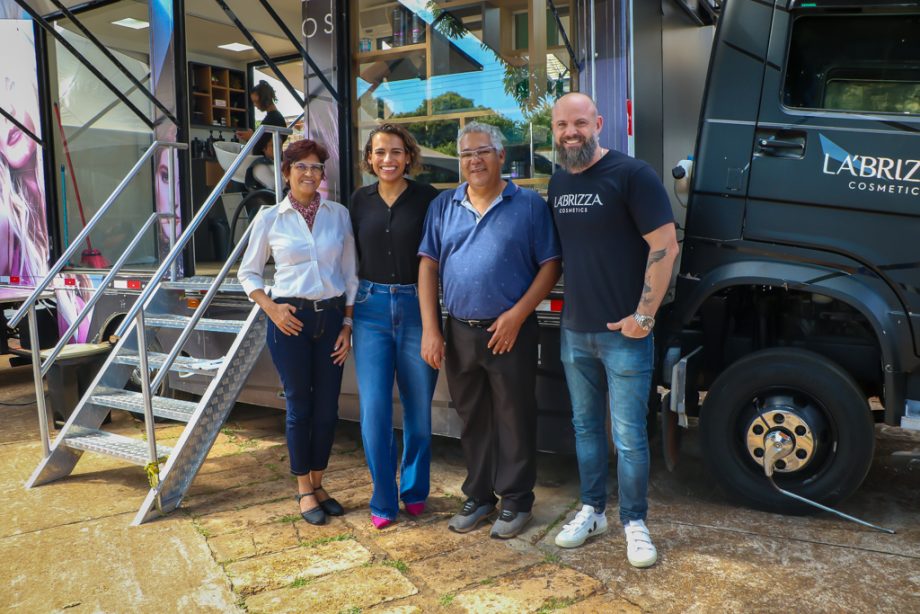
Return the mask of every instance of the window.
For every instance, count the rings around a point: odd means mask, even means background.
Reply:
[[[788,60],[784,91],[784,103],[787,107],[858,112],[889,113],[920,115],[920,17],[899,15],[865,15],[857,17],[831,16],[812,16],[799,18],[794,22]]]
[[[357,22],[354,59],[356,151],[362,151],[371,128],[385,121],[403,124],[420,143],[423,169],[416,179],[444,188],[454,186],[461,180],[456,148],[457,131],[471,120],[496,125],[505,137],[506,155],[503,175],[520,184],[539,190],[545,189],[552,171],[552,137],[550,127],[550,106],[557,97],[571,90],[574,76],[568,52],[563,46],[555,18],[545,10],[545,4],[522,0],[499,2],[467,2],[455,0],[352,0]],[[544,14],[546,35],[535,41],[529,40],[527,24],[535,9]],[[571,0],[555,1],[564,25],[570,24]],[[374,177],[357,173],[358,183],[370,183]]]

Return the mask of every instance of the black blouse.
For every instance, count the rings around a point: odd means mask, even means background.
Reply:
[[[435,187],[409,180],[408,186],[390,208],[379,194],[377,183],[357,189],[354,193],[349,206],[359,260],[358,278],[381,284],[417,284],[419,263],[417,254],[423,232],[425,219],[429,205],[439,192]]]

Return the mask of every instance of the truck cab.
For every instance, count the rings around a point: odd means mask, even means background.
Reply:
[[[715,476],[728,491],[749,504],[776,511],[799,512],[806,508],[772,489],[764,476],[764,455],[770,435],[781,438],[787,455],[776,464],[775,483],[800,495],[829,505],[850,495],[866,478],[873,454],[875,422],[918,429],[920,397],[920,276],[915,241],[920,229],[920,2],[798,1],[732,0],[724,4],[715,37],[700,121],[675,301],[671,306],[664,379],[680,374],[686,393],[671,406],[699,419],[704,452]]]

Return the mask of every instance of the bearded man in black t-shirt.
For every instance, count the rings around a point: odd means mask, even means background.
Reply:
[[[646,526],[649,456],[646,420],[652,378],[654,317],[668,288],[678,250],[674,221],[669,200],[660,179],[646,163],[599,146],[598,137],[604,122],[592,100],[581,93],[563,95],[554,106],[551,119],[560,170],[550,180],[548,198],[562,246],[565,288],[561,338],[561,356],[572,403],[583,507],[555,538],[560,547],[578,547],[589,537],[607,531],[605,509],[608,459],[604,389],[608,388],[613,436],[618,453],[619,515],[626,534],[628,562],[639,568],[654,564],[658,556]]]

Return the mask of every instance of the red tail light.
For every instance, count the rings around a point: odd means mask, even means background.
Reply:
[[[561,312],[563,308],[563,300],[559,299],[550,299],[550,311],[555,312]]]
[[[141,282],[138,280],[128,280],[127,284],[127,288],[133,290],[140,290],[141,288]]]
[[[627,99],[626,103],[627,121],[627,135],[632,137],[633,133],[633,105],[631,99]]]

